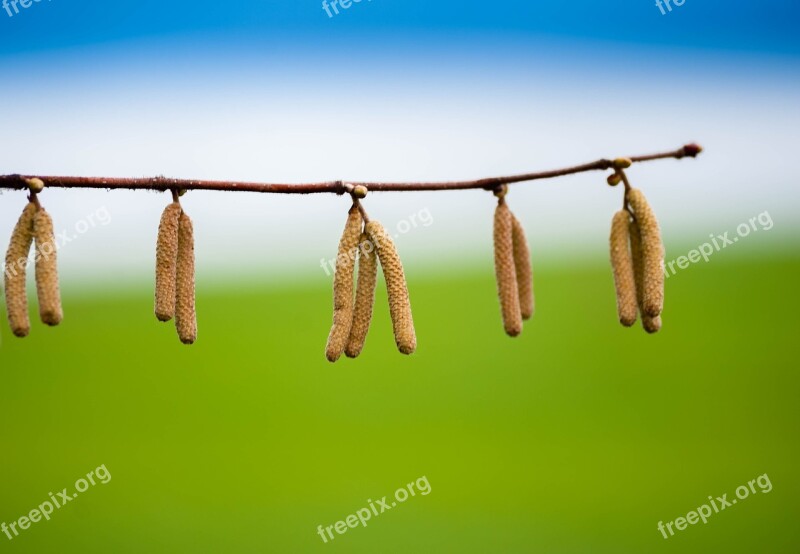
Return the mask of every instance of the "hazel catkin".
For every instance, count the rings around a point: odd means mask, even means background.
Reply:
[[[354,274],[356,254],[362,230],[363,220],[358,208],[354,205],[349,211],[347,221],[339,245],[335,267],[334,284],[334,305],[333,322],[326,346],[326,358],[331,362],[336,362],[344,351],[350,337],[354,308]]]
[[[366,224],[366,231],[370,240],[375,246],[386,283],[390,312],[396,344],[400,352],[408,355],[413,353],[416,349],[417,344],[409,295],[402,263],[394,243],[384,228],[379,222],[372,220]]]
[[[179,219],[178,245],[176,266],[175,289],[175,319],[176,329],[182,343],[189,345],[195,343],[197,336],[197,326],[195,300],[195,264],[193,226],[191,220],[188,215],[182,212]]]
[[[524,229],[518,219],[512,213],[512,233],[513,249],[521,315],[522,319],[526,320],[530,319],[533,315],[535,307],[534,301],[533,274],[530,251],[525,234]]]
[[[642,309],[643,303],[644,279],[645,279],[643,258],[642,237],[638,223],[634,220],[631,220],[629,226],[631,259],[633,264],[637,302],[638,307],[641,314],[642,324],[645,331],[652,334],[658,332],[662,326],[662,321],[660,316],[653,317],[646,314]]]
[[[164,322],[170,321],[175,316],[176,286],[176,266],[178,254],[178,247],[179,221],[182,211],[180,203],[174,202],[166,207],[162,214],[159,226],[156,255],[155,313],[158,320]]]
[[[5,293],[8,321],[14,335],[18,337],[25,337],[29,334],[30,330],[26,289],[26,267],[31,245],[33,241],[33,224],[37,207],[34,203],[27,203],[12,233],[5,260]]]
[[[508,335],[514,337],[519,335],[522,330],[522,316],[514,253],[513,234],[513,217],[505,201],[501,198],[495,211],[494,224],[494,252],[496,277],[502,317],[505,331]]]
[[[636,281],[630,249],[630,233],[629,229],[630,215],[626,210],[621,210],[613,216],[610,237],[610,255],[616,291],[618,315],[620,321],[624,326],[629,327],[633,325],[637,318],[637,304]]]
[[[361,236],[358,257],[358,272],[355,303],[350,334],[344,353],[351,358],[357,357],[363,349],[365,341],[372,319],[377,279],[377,257],[375,244],[369,240],[368,234],[364,233]]]
[[[41,321],[46,325],[55,326],[61,322],[63,317],[58,278],[56,245],[52,217],[40,206],[34,217],[34,237],[36,254],[35,259],[35,276],[40,316]]]
[[[641,307],[642,313],[652,317],[658,317],[663,310],[664,300],[664,288],[665,278],[663,266],[664,262],[664,249],[661,237],[659,225],[654,212],[641,191],[637,189],[630,189],[627,194],[628,201],[633,211],[641,236],[642,260],[642,268],[643,274]]]

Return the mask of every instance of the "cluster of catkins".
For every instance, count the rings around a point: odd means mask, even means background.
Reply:
[[[356,200],[350,209],[344,231],[340,241],[336,262],[333,291],[334,299],[333,323],[326,346],[326,358],[333,363],[344,353],[349,358],[356,358],[362,351],[372,318],[377,278],[377,269],[379,261],[386,283],[390,312],[396,345],[402,354],[412,354],[416,349],[416,339],[408,290],[402,264],[393,241],[379,221],[365,219]],[[357,264],[358,269],[357,282],[354,286],[354,276]]]
[[[637,318],[637,313],[641,315],[643,328],[649,333],[656,333],[662,328],[661,315],[664,303],[664,288],[665,278],[663,266],[665,253],[662,241],[658,222],[652,209],[641,190],[628,187],[626,182],[626,208],[619,211],[613,216],[610,238],[610,254],[616,290],[619,321],[626,327],[632,326]]]
[[[499,199],[494,218],[494,252],[497,286],[505,332],[513,338],[521,334],[523,327],[523,320],[528,320],[533,316],[534,310],[533,276],[530,253],[523,227],[511,211],[505,200],[506,189],[504,185],[496,193]]]
[[[156,260],[155,315],[160,322],[168,322],[174,318],[177,332],[182,344],[193,344],[197,337],[197,327],[195,303],[195,263],[193,225],[191,220],[177,200],[166,207],[162,215],[158,232]]]
[[[31,191],[29,202],[25,207],[13,231],[5,260],[5,295],[8,319],[13,334],[18,337],[26,337],[30,331],[30,324],[26,291],[26,268],[32,243],[35,249],[35,275],[40,317],[43,323],[50,326],[57,326],[63,318],[58,279],[56,246],[52,218],[41,206],[36,196],[45,186],[40,179],[29,179],[28,184]]]

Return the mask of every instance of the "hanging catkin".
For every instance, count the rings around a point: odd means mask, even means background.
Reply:
[[[521,315],[522,319],[527,320],[533,316],[535,306],[534,301],[533,278],[530,250],[528,245],[523,227],[516,217],[512,213],[512,231],[513,249]]]
[[[351,358],[357,357],[362,351],[372,318],[377,278],[377,261],[376,248],[365,232],[361,235],[358,259],[358,273],[355,304],[350,335],[344,353]]]
[[[31,245],[33,241],[33,224],[37,206],[33,203],[27,203],[13,231],[5,260],[5,292],[8,320],[13,334],[18,337],[25,337],[29,334],[30,328],[26,290],[26,266]]]
[[[522,332],[522,317],[516,265],[514,255],[513,232],[513,217],[505,201],[501,198],[498,203],[495,213],[494,222],[494,247],[495,267],[498,292],[505,331],[509,336],[516,337]]]
[[[648,315],[643,311],[644,283],[645,278],[643,257],[642,238],[641,232],[637,222],[633,220],[629,223],[630,244],[631,256],[633,265],[637,300],[638,305],[641,315],[643,328],[649,333],[656,333],[661,329],[662,323],[660,316],[654,317]]]
[[[41,206],[34,215],[35,265],[35,276],[41,321],[46,325],[55,326],[63,320],[63,313],[60,296],[57,265],[57,256],[54,229],[52,218]]]
[[[629,228],[630,216],[627,210],[621,210],[613,216],[610,237],[610,255],[616,291],[618,314],[619,319],[623,326],[630,327],[635,323],[637,316],[637,304],[636,281],[630,249],[630,233]]]
[[[349,338],[353,321],[354,303],[354,273],[356,254],[362,230],[363,220],[358,208],[354,205],[350,210],[343,234],[340,240],[336,262],[334,281],[334,307],[333,322],[329,335],[326,347],[326,358],[331,362],[337,361],[345,349]]]
[[[182,343],[187,344],[193,344],[197,337],[197,327],[195,303],[195,264],[193,226],[191,220],[188,215],[182,212],[179,219],[178,248],[177,255],[175,289],[175,320],[177,332]]]
[[[632,209],[641,234],[642,258],[643,268],[642,313],[655,318],[660,315],[663,309],[664,299],[664,286],[665,278],[663,266],[664,262],[664,251],[658,222],[653,211],[642,192],[637,189],[630,189],[627,194],[628,201]]]
[[[176,267],[178,252],[178,241],[179,221],[182,211],[179,203],[173,202],[166,207],[162,214],[158,232],[156,259],[155,313],[158,320],[164,322],[170,321],[175,316],[176,282]]]
[[[372,220],[366,224],[366,231],[371,242],[375,245],[386,284],[391,317],[396,344],[400,352],[404,354],[412,354],[416,349],[417,344],[408,290],[401,260],[393,241],[384,228],[379,222]]]

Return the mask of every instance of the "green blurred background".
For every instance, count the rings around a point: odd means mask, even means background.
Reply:
[[[372,331],[361,359],[329,365],[323,354],[332,309],[330,287],[300,283],[269,286],[250,281],[199,279],[199,341],[193,348],[180,345],[170,324],[158,324],[151,313],[151,284],[94,290],[74,284],[64,286],[66,320],[60,329],[36,325],[26,341],[11,340],[5,325],[2,332],[0,521],[11,522],[103,463],[113,475],[10,542],[0,534],[0,549],[11,552],[704,552],[791,552],[800,545],[797,352],[800,252],[796,244],[763,233],[669,278],[664,330],[656,336],[617,325],[611,272],[602,258],[536,260],[537,314],[518,340],[505,338],[500,324],[491,261],[447,273],[408,271],[419,340],[418,353],[406,358],[395,352],[382,282]],[[424,475],[432,490],[325,544],[317,534],[317,525],[327,526]],[[698,507],[766,472],[774,490],[754,495],[665,541],[656,527]]]
[[[772,225],[669,278],[663,331],[655,336],[618,325],[607,244],[610,219],[623,200],[599,172],[513,186],[508,203],[525,226],[533,251],[538,312],[521,337],[511,340],[502,331],[493,275],[491,241],[493,198],[487,191],[406,194],[370,193],[363,203],[396,237],[409,281],[419,342],[418,353],[404,358],[394,348],[383,286],[363,357],[330,365],[323,354],[331,320],[331,280],[318,265],[333,257],[349,203],[346,197],[190,192],[180,200],[195,222],[200,340],[192,347],[181,346],[171,325],[158,323],[151,312],[155,235],[169,193],[45,189],[40,199],[69,240],[58,253],[66,320],[54,330],[35,323],[30,338],[14,340],[0,314],[0,523],[10,524],[103,464],[112,476],[10,541],[0,531],[0,552],[26,553],[582,553],[800,552],[797,359],[800,202],[796,163],[800,132],[800,2],[691,0],[662,11],[654,2],[390,0],[356,2],[330,17],[318,0],[114,0],[66,0],[0,7],[0,174],[186,178],[287,183],[326,181],[448,181],[549,170],[604,158],[665,151],[695,140],[707,148],[699,159],[636,164],[627,176],[647,193],[662,226],[670,261],[767,209]],[[766,473],[773,486],[666,540],[656,528]],[[424,476],[432,489],[325,544],[316,532]],[[0,246],[4,246],[25,202],[23,191],[0,191]]]

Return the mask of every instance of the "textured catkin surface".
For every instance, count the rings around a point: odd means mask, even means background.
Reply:
[[[179,220],[178,247],[176,268],[175,303],[175,317],[176,329],[180,339],[185,344],[193,344],[197,337],[197,327],[195,303],[195,264],[193,226],[191,220],[187,214],[181,213]]]
[[[156,258],[155,312],[156,317],[163,322],[170,321],[175,315],[176,281],[176,267],[178,251],[178,242],[179,220],[182,212],[180,204],[173,202],[166,207],[162,214],[158,232]]]
[[[33,224],[37,207],[32,203],[28,203],[24,209],[12,233],[10,243],[6,253],[5,266],[5,295],[9,325],[14,335],[18,337],[26,337],[30,331],[30,324],[26,292],[26,266],[28,256],[33,239]]]
[[[662,323],[660,317],[653,317],[646,314],[642,310],[644,283],[645,278],[643,257],[642,240],[641,232],[636,221],[631,221],[629,226],[630,242],[630,247],[634,273],[637,302],[641,315],[643,328],[649,333],[656,333],[661,329]]]
[[[40,315],[41,321],[45,324],[52,326],[58,325],[63,319],[63,313],[59,288],[56,247],[54,229],[52,217],[41,207],[34,216],[34,237],[36,253],[35,262],[35,276]]]
[[[377,280],[377,260],[376,247],[369,239],[368,234],[364,233],[361,235],[358,259],[358,272],[355,304],[349,338],[344,353],[351,358],[357,357],[363,349],[372,318]]]
[[[501,200],[496,208],[494,220],[494,252],[497,287],[504,327],[507,334],[512,337],[520,335],[522,329],[522,318],[514,255],[513,238],[513,217],[506,203]]]
[[[349,339],[353,321],[354,303],[354,275],[356,252],[362,232],[363,218],[355,206],[349,211],[347,221],[339,245],[336,262],[333,291],[334,295],[334,305],[333,322],[326,346],[326,358],[331,362],[336,362],[344,351]]]
[[[417,344],[408,290],[402,264],[399,255],[391,238],[380,223],[373,220],[366,225],[366,230],[370,239],[375,246],[386,283],[390,311],[396,344],[400,352],[404,354],[412,354],[416,349]]]
[[[632,326],[637,318],[637,302],[636,281],[634,273],[633,262],[629,247],[630,243],[630,233],[629,229],[630,215],[626,210],[620,210],[613,216],[610,237],[610,256],[616,291],[618,314],[620,322],[627,327]]]
[[[642,310],[643,314],[653,317],[659,316],[663,310],[665,277],[663,267],[665,254],[658,222],[654,212],[641,191],[637,189],[631,189],[628,193],[628,200],[633,211],[641,234],[642,255],[643,259]]]
[[[512,236],[514,257],[521,315],[524,320],[528,320],[533,316],[535,307],[533,281],[533,274],[530,250],[523,227],[516,217],[512,213]]]

